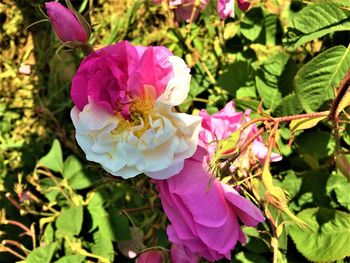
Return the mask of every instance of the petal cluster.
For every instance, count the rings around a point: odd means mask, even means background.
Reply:
[[[202,122],[202,127],[199,134],[199,144],[207,150],[209,154],[209,157],[212,157],[215,151],[217,141],[228,137],[242,126],[243,123],[249,121],[250,110],[248,110],[244,113],[236,111],[232,101],[227,103],[223,109],[213,115],[209,115],[205,110],[201,110],[199,114],[203,119]],[[261,135],[253,141],[250,151],[259,161],[264,162],[267,154],[267,149],[264,144]],[[238,146],[242,144],[256,133],[258,129],[255,125],[251,125],[241,134]],[[272,153],[270,161],[279,161],[283,158],[278,154]]]
[[[232,188],[209,175],[203,162],[206,152],[203,148],[200,147],[193,158],[186,160],[183,170],[177,175],[165,180],[156,181],[156,184],[163,207],[171,223],[167,229],[169,240],[177,245],[186,247],[193,254],[201,256],[210,261],[214,261],[224,257],[230,259],[231,251],[238,241],[245,243],[245,237],[239,224],[239,220],[248,226],[255,226],[264,219],[259,209],[255,207],[252,203],[240,195]]]
[[[73,79],[71,92],[71,96],[75,106],[71,111],[71,115],[76,131],[76,138],[78,143],[84,151],[87,159],[101,164],[104,169],[113,175],[129,178],[144,173],[153,178],[162,179],[172,176],[181,170],[185,159],[193,155],[196,150],[201,117],[174,112],[173,107],[180,104],[186,97],[189,90],[190,78],[189,69],[182,59],[176,57],[167,49],[163,47],[152,47],[132,46],[127,40],[94,52],[85,58]]]

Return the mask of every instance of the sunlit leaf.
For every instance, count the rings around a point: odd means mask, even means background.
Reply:
[[[28,256],[25,260],[26,263],[51,263],[51,259],[52,259],[57,247],[56,243],[52,243],[43,247],[39,247],[33,250]]]
[[[315,126],[321,121],[327,118],[327,116],[320,116],[322,117],[310,118],[304,118],[300,119],[292,120],[290,124],[290,129],[292,133],[297,132],[295,131],[309,129]]]
[[[81,206],[73,207],[73,206],[68,208],[64,208],[60,215],[59,216],[56,221],[56,225],[57,229],[65,233],[72,235],[78,235],[80,232],[82,227],[83,219],[83,207]]]
[[[110,238],[109,238],[99,231],[98,231],[93,234],[94,245],[93,243],[92,248],[92,252],[97,255],[101,256],[108,259],[113,262],[114,257],[114,253],[113,244]]]
[[[350,255],[350,214],[339,211],[322,208],[313,208],[304,210],[298,214],[298,217],[308,224],[309,229],[301,229],[294,225],[289,227],[289,233],[295,243],[298,250],[309,260],[315,262],[330,262],[343,259],[345,257]]]
[[[305,111],[310,112],[317,111],[324,102],[333,98],[334,96],[334,89],[338,87],[350,67],[350,44],[347,49],[346,47],[342,46],[337,46],[329,49],[315,57],[309,62],[301,67],[296,76],[294,81],[296,94],[298,99]]]
[[[46,167],[55,172],[63,173],[63,160],[62,151],[60,143],[56,138],[53,142],[52,146],[48,154],[41,158],[38,163]]]
[[[301,45],[330,33],[338,31],[345,31],[350,30],[350,10],[343,5],[347,2],[339,3],[333,2],[323,2],[310,4],[295,15],[290,25],[289,37],[286,44],[292,49],[295,49]],[[349,8],[349,3],[346,4]]]

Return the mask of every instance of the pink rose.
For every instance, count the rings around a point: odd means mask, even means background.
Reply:
[[[181,58],[174,56],[166,47],[153,47],[133,46],[126,40],[94,52],[84,59],[72,81],[71,96],[75,106],[71,111],[71,115],[76,131],[76,140],[85,153],[88,160],[100,163],[105,170],[113,175],[128,178],[144,173],[152,178],[163,179],[175,175],[182,169],[185,159],[191,157],[196,150],[201,117],[175,112],[172,108],[183,102],[188,95],[191,77],[189,68]]]
[[[195,263],[199,262],[200,259],[199,255],[193,253],[186,247],[180,244],[175,244],[174,242],[171,246],[170,256],[171,258],[171,262],[174,263]]]
[[[166,230],[170,241],[177,245],[184,246],[191,252],[199,255],[210,261],[214,261],[225,257],[230,259],[232,250],[238,241],[244,243],[246,239],[240,227],[239,221],[248,226],[255,226],[260,222],[265,221],[262,213],[249,201],[240,195],[232,188],[221,182],[215,177],[211,177],[207,171],[207,167],[203,164],[203,160],[207,153],[200,145],[194,157],[186,160],[183,170],[178,174],[169,179],[156,181],[156,185],[165,212],[171,223]]]
[[[201,110],[199,114],[202,118],[202,127],[199,133],[199,145],[205,148],[209,153],[209,157],[211,158],[215,152],[216,144],[215,142],[218,140],[227,138],[234,132],[240,128],[243,123],[249,121],[250,110],[247,110],[244,114],[241,112],[236,112],[233,102],[228,102],[222,110],[210,116],[205,110]],[[254,140],[251,147],[251,152],[257,157],[259,161],[264,162],[267,153],[267,149],[264,144],[261,136],[260,136]],[[255,125],[251,125],[241,134],[240,139],[238,146],[241,146],[245,141],[256,133],[258,129]],[[279,161],[283,158],[276,153],[272,153],[270,161]]]
[[[141,253],[137,260],[137,263],[161,263],[163,262],[162,257],[162,253],[159,251],[153,250],[149,250],[145,252]]]
[[[169,50],[164,47],[152,47],[132,46],[128,41],[123,41],[96,51],[84,59],[72,81],[71,96],[74,103],[81,112],[88,101],[88,96],[98,105],[104,108],[111,113],[119,110],[123,116],[127,116],[129,113],[130,102],[134,96],[142,96],[144,91],[144,86],[152,86],[151,95],[157,98],[164,92],[169,81],[173,75],[172,65],[168,59],[172,54]]]
[[[225,257],[229,259],[237,241],[245,243],[245,237],[238,222],[254,227],[260,222],[265,221],[261,211],[248,200],[243,197],[233,188],[221,182],[215,177],[208,173],[208,163],[215,151],[215,141],[224,139],[241,127],[242,123],[249,120],[249,110],[245,113],[236,112],[233,102],[229,102],[222,110],[210,116],[204,109],[199,114],[203,118],[202,125],[199,135],[199,143],[195,155],[185,161],[184,169],[178,174],[166,180],[155,181],[164,210],[171,223],[167,229],[169,240],[176,245],[184,248],[182,254],[186,253],[194,257],[199,255],[210,261],[214,261]],[[267,150],[260,137],[253,142],[252,149],[247,150],[241,158],[248,161],[246,153],[254,154],[262,162],[266,157]],[[241,134],[239,146],[258,130],[254,124]],[[281,159],[279,155],[275,154],[270,160]]]
[[[72,11],[64,6],[57,2],[52,1],[45,3],[46,10],[55,32],[60,41],[65,42],[80,42],[85,43],[89,37],[89,33],[85,29],[82,23]]]

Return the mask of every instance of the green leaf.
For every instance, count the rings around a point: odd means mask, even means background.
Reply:
[[[230,23],[225,24],[224,32],[223,36],[225,40],[232,38],[235,36],[238,30],[238,28],[236,24],[237,23],[232,22],[228,22]]]
[[[236,92],[239,88],[253,86],[253,83],[248,83],[252,81],[252,69],[250,65],[247,61],[236,61],[223,69],[223,72],[219,77],[217,85],[223,88],[229,92],[232,96],[236,97]]]
[[[292,120],[290,124],[290,129],[292,133],[297,132],[295,131],[309,129],[317,125],[318,123],[319,122],[327,118],[329,116],[320,116],[322,117],[308,118],[304,118],[300,119]]]
[[[258,92],[260,96],[263,100],[264,106],[270,109],[275,109],[279,104],[281,100],[283,95],[291,92],[292,88],[291,81],[285,83],[281,81],[284,79],[292,79],[295,73],[295,65],[286,53],[280,53],[266,60],[262,66],[258,69],[255,77],[256,85]]]
[[[80,263],[84,261],[85,257],[86,256],[80,255],[66,255],[68,256],[64,256],[58,260],[53,263]]]
[[[305,111],[310,112],[318,110],[323,103],[328,100],[333,99],[334,88],[338,86],[344,77],[350,67],[350,44],[347,49],[343,46],[337,46],[329,49],[315,57],[309,62],[301,67],[294,80],[296,94],[299,101]]]
[[[82,227],[83,219],[83,208],[80,204],[80,206],[74,207],[64,208],[60,215],[58,217],[56,221],[56,228],[64,233],[71,235],[78,235],[80,232]]]
[[[316,158],[320,159],[329,156],[333,151],[335,144],[335,142],[333,138],[330,133],[323,131],[305,131],[305,132],[298,136],[295,141],[300,151],[304,154],[308,154]]]
[[[54,230],[52,224],[53,223],[49,223],[49,225],[48,223],[45,229],[43,237],[42,235],[42,240],[47,244],[52,243],[54,240]]]
[[[302,112],[304,110],[303,109],[300,104],[295,93],[292,93],[282,98],[282,99],[277,105],[273,111],[274,114],[278,116],[285,116],[298,114]]]
[[[329,171],[324,169],[317,169],[309,171],[302,174],[301,175],[302,180],[301,184],[300,189],[295,188],[293,192],[293,188],[291,192],[294,195],[292,201],[293,206],[291,207],[295,210],[300,210],[306,207],[315,206],[315,204],[325,207],[329,207],[332,201],[328,194],[327,196],[326,188],[327,182],[329,178]],[[288,184],[282,183],[282,186],[288,186]],[[296,182],[297,186],[301,182]]]
[[[60,142],[56,139],[55,139],[48,154],[41,158],[38,163],[46,167],[55,172],[63,173],[63,161],[62,150],[60,144]]]
[[[64,164],[63,175],[68,181],[69,185],[72,189],[78,190],[86,188],[90,186],[98,179],[98,175],[94,173],[89,173],[88,171],[84,170],[83,166],[80,162],[75,156],[71,155],[65,160]]]
[[[289,233],[295,243],[298,250],[300,252],[310,261],[323,262],[330,262],[343,259],[345,257],[350,255],[350,214],[334,210],[322,208],[305,209],[297,215],[298,217],[308,224],[309,229],[301,229],[293,224],[289,228]]]
[[[44,247],[39,247],[35,249],[29,254],[25,260],[26,263],[50,263],[53,256],[56,250],[56,243],[52,243]]]
[[[114,259],[114,251],[113,244],[110,238],[106,237],[101,231],[98,231],[93,234],[93,238],[94,242],[91,248],[93,254],[100,256],[109,259],[112,263]]]
[[[287,174],[284,178],[280,186],[289,193],[289,194],[292,199],[295,195],[296,196],[300,189],[302,183],[302,179],[301,178],[296,176],[296,174],[293,170],[289,170],[288,169]]]
[[[240,31],[244,37],[245,37],[251,41],[253,41],[257,39],[260,34],[262,30],[264,18],[263,13],[261,8],[251,8],[245,15],[240,24]]]
[[[327,182],[327,187],[326,187],[328,194],[332,191],[334,191],[338,202],[343,206],[347,208],[350,212],[350,196],[349,194],[350,184],[346,177],[345,177],[341,175],[332,175]]]
[[[265,16],[264,27],[265,25],[266,39],[266,45],[275,45],[276,39],[277,23],[278,19],[276,15],[272,14],[269,14]]]
[[[343,4],[335,3],[324,3],[320,3],[310,4],[295,15],[291,23],[291,27],[289,30],[289,37],[287,41],[287,46],[292,49],[295,49],[301,45],[330,33],[338,31],[345,31],[350,30],[350,13],[348,8],[344,8]]]
[[[110,208],[104,215],[99,216],[95,216],[94,220],[97,220],[99,228],[102,234],[114,241],[123,240],[127,240],[131,239],[129,226],[129,222],[128,218],[124,215],[120,215],[120,213],[118,209],[114,208]]]
[[[350,180],[350,154],[337,154],[335,160],[337,169],[346,177]]]
[[[244,99],[236,99],[234,100],[235,104],[236,110],[244,111],[248,109],[257,109],[260,103],[260,101],[248,98]]]
[[[96,229],[97,225],[102,234],[113,241],[126,240],[130,239],[129,221],[127,217],[123,215],[120,215],[120,211],[115,208],[110,208],[107,212],[103,205],[107,197],[104,192],[98,192],[92,198],[88,205],[88,210],[91,215],[93,220],[93,224],[92,229]]]
[[[71,180],[76,174],[82,171],[83,167],[79,160],[75,157],[76,156],[71,155],[65,160],[64,164],[63,175],[67,180]]]

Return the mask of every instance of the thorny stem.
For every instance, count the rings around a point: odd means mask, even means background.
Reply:
[[[276,117],[277,118],[269,117],[261,117],[253,119],[243,124],[240,129],[241,129],[242,132],[244,130],[251,125],[258,122],[262,122],[267,121],[275,123],[278,122],[278,123],[283,122],[288,122],[294,120],[306,118],[314,118],[318,117],[327,116],[329,115],[329,111],[323,111],[321,112],[316,112],[312,113],[300,114],[290,116]]]
[[[257,131],[259,132],[257,132],[246,141],[245,141],[240,150],[240,152],[242,152],[257,138],[265,132],[265,130],[266,129],[262,128]]]
[[[4,220],[3,224],[7,224],[14,225],[24,230],[26,235],[30,236],[34,236],[33,235],[30,229],[21,223],[17,221],[13,220]]]
[[[66,194],[64,190],[56,179],[50,172],[39,169],[37,169],[38,173],[48,176],[55,184],[66,199],[72,203],[74,206],[75,204],[71,198]],[[40,168],[42,166],[38,165],[37,168]]]
[[[339,124],[338,113],[339,115],[338,109],[339,105],[346,94],[349,90],[350,84],[350,68],[342,81],[338,89],[336,98],[334,100],[331,106],[329,113],[329,118],[332,122],[334,127],[333,129],[333,133],[335,138],[336,143],[335,148],[335,152],[339,152],[341,148],[340,145]]]
[[[272,152],[273,147],[274,145],[275,137],[279,124],[279,122],[276,122],[270,134],[268,141],[268,151],[265,158],[265,161],[262,174],[262,181],[267,191],[272,185],[272,177],[269,171],[270,169],[270,160]]]
[[[30,251],[24,246],[18,242],[13,240],[4,240],[2,241],[2,245],[4,245],[4,246],[8,244],[15,246],[20,249],[27,255],[28,255],[28,251]]]
[[[21,210],[21,206],[17,201],[13,199],[12,194],[8,192],[8,193],[5,194],[5,197],[19,210]]]
[[[330,109],[329,114],[329,118],[333,121],[337,120],[338,116],[336,115],[338,114],[337,111],[339,105],[343,98],[346,94],[350,87],[350,68],[349,70],[340,84],[340,85],[338,89],[336,97],[333,102]]]
[[[196,0],[194,3],[191,14],[189,24],[188,22],[187,29],[187,35],[190,32],[192,24],[193,21],[199,5],[200,5],[200,0]]]
[[[5,246],[6,245],[1,244],[1,246],[6,252],[10,253],[19,258],[22,260],[25,260],[26,257],[22,255],[10,248]],[[1,249],[0,251],[1,253]]]

